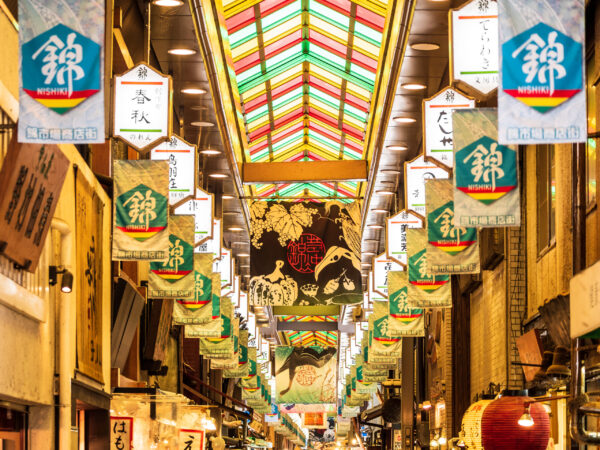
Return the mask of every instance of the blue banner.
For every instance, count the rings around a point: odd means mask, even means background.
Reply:
[[[499,132],[498,137],[499,144],[524,144],[585,142],[587,135],[585,80],[584,64],[585,60],[584,0],[499,0],[500,74],[500,87],[498,93]]]
[[[42,2],[31,0],[19,0],[20,87],[19,94],[20,113],[18,138],[20,142],[37,143],[103,143],[105,139],[104,108],[104,50],[105,2],[97,0],[49,0]]]

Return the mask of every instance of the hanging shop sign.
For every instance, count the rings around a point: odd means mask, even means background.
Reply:
[[[211,273],[211,308],[212,320],[208,321],[203,321],[199,324],[185,324],[185,338],[208,337],[213,337],[218,338],[221,334],[222,321],[221,318],[221,307],[220,284],[220,274]],[[209,315],[208,311],[205,311],[203,315],[205,317]],[[212,268],[212,260],[210,264]]]
[[[48,0],[41,4],[25,1],[19,2],[19,37],[20,57],[18,142],[37,143],[105,143],[104,102],[104,53],[105,3],[99,0]]]
[[[201,337],[199,340],[199,348],[200,354],[209,357],[232,358],[234,350],[233,341],[233,330],[235,323],[240,323],[233,319],[233,308],[231,302],[226,298],[221,299],[220,317],[221,321],[220,334],[216,337]]]
[[[386,257],[406,268],[407,262],[406,230],[409,228],[422,228],[424,225],[423,217],[409,210],[403,210],[393,216],[386,219]]]
[[[5,256],[29,272],[35,272],[38,263],[65,178],[70,165],[68,160],[56,145],[19,144],[14,136],[11,141],[0,172],[0,252]]]
[[[302,415],[302,427],[309,429],[321,429],[328,428],[327,414],[323,412],[307,412]]]
[[[213,237],[213,229],[214,219],[213,215],[214,207],[214,196],[211,194],[197,187],[195,197],[182,205],[177,207],[174,212],[177,215],[193,215],[195,219],[195,227],[194,252],[201,253],[200,249],[200,245]]]
[[[248,338],[249,334],[247,330],[239,330],[239,347],[237,363],[236,367],[232,369],[226,369],[223,373],[223,377],[228,378],[240,378],[248,376],[249,372],[248,355]]]
[[[218,342],[213,338],[201,338],[200,347],[201,353],[210,357],[210,369],[234,369],[238,367],[239,353],[239,319],[232,317],[231,322],[230,336]],[[208,341],[211,346],[207,349],[208,353],[204,353],[204,346]],[[217,343],[219,347],[219,351],[215,351]]]
[[[203,430],[185,429],[179,429],[179,450],[205,450],[205,433]]]
[[[401,339],[396,337],[392,337],[390,333],[390,321],[388,303],[387,301],[383,302],[377,301],[373,303],[373,313],[369,318],[369,325],[371,333],[371,337],[369,343],[369,357],[374,360],[379,360],[383,357],[392,358],[401,358],[402,352]]]
[[[368,310],[372,309],[373,301],[386,301],[387,297],[380,293],[374,290],[375,283],[374,280],[374,276],[372,271],[369,271],[367,278],[368,288],[369,306]]]
[[[408,271],[407,301],[409,306],[418,308],[441,307],[451,307],[452,303],[450,281],[450,275],[435,275],[430,273],[428,267],[429,267],[428,260],[430,256],[427,250],[427,230],[421,229],[408,229],[407,233]]]
[[[194,254],[194,295],[193,299],[177,299],[174,305],[173,316],[173,322],[179,325],[208,323],[214,319],[218,318],[219,314],[213,315],[212,294],[212,261],[210,255],[204,254]]]
[[[163,74],[144,63],[135,66],[123,74],[114,77],[113,108],[113,136],[119,138],[138,151],[145,152],[171,136],[172,112],[172,77]]]
[[[600,328],[600,262],[595,264],[571,278],[570,285],[570,332],[571,338],[575,339]]]
[[[170,139],[159,144],[150,151],[150,160],[167,160],[169,163],[169,204],[174,205],[186,198],[194,195],[196,164],[196,146],[189,143],[174,134]]]
[[[110,421],[110,450],[133,450],[133,417],[119,417],[111,416]]]
[[[531,2],[526,0],[499,0],[499,22],[501,85],[498,95],[499,126],[498,141],[503,144],[525,144],[586,142],[587,137],[587,122],[584,61],[585,62],[584,0]]]
[[[76,223],[76,245],[78,274],[77,275],[77,367],[80,372],[102,383],[104,382],[102,368],[102,307],[103,295],[102,284],[103,262],[103,235],[104,205],[92,187],[82,174],[78,174],[75,181]]]
[[[444,166],[448,168],[452,168],[454,164],[453,151],[453,124],[452,115],[453,111],[468,108],[474,108],[476,102],[470,97],[468,97],[454,89],[447,87],[430,98],[423,100],[423,125],[424,143],[426,159],[436,161]]]
[[[389,327],[389,334],[394,337],[401,336],[401,337],[408,336],[421,337],[425,336],[423,309],[411,307],[408,300],[408,289],[409,281],[407,272],[389,272],[388,277],[389,307],[389,314],[390,318]]]
[[[199,253],[207,253],[212,255],[214,260],[221,258],[222,244],[222,220],[220,219],[213,218],[212,223],[212,237],[209,239],[207,239],[196,247],[195,251]]]
[[[256,360],[257,348],[250,346],[250,342],[249,340],[248,355],[248,372],[247,376],[241,378],[239,383],[240,387],[245,388],[256,388],[258,385],[258,368]]]
[[[169,249],[167,258],[162,261],[154,261],[150,263],[150,267],[148,283],[148,298],[169,298],[194,300],[195,295],[194,290],[195,286],[193,242],[194,216],[171,216],[169,227]]]
[[[400,271],[404,270],[404,267],[386,256],[385,252],[372,258],[372,275],[371,279],[373,291],[387,299],[388,297],[388,275],[390,271]]]
[[[222,246],[221,251],[221,257],[213,262],[213,272],[221,274],[221,295],[226,296],[232,293],[233,283],[233,275],[234,271],[233,264],[232,251]]]
[[[452,180],[429,180],[426,184],[427,224],[428,241],[427,246],[427,269],[430,274],[452,274],[479,273],[480,269],[479,258],[479,247],[477,229],[455,225],[454,216],[453,185]]]
[[[455,133],[454,205],[455,221],[459,226],[485,227],[520,226],[520,195],[518,183],[517,154],[516,148],[502,145],[497,142],[497,110],[490,108],[480,108],[476,109],[457,111],[453,114]]]
[[[298,403],[302,404],[321,403],[336,403],[337,359],[337,347],[322,347],[318,346],[310,347],[277,346],[275,351],[276,397],[276,403]]]
[[[138,260],[155,261],[167,259],[169,252],[169,236],[168,225],[169,221],[168,206],[168,163],[164,161],[134,160],[114,160],[113,165],[114,191],[113,228],[113,260]]]
[[[360,208],[357,202],[346,204],[338,202],[317,203],[274,202],[258,201],[251,204],[251,278],[249,284],[249,302],[254,305],[279,305],[352,304],[362,302],[360,247]]]
[[[451,81],[482,97],[486,96],[498,87],[498,6],[495,0],[471,0],[459,8],[450,10],[449,14],[450,30],[450,41]]]
[[[448,171],[440,167],[432,162],[426,161],[424,155],[420,155],[414,159],[405,163],[405,178],[406,182],[405,195],[405,204],[407,209],[425,217],[426,211],[425,182],[430,179],[446,179],[450,177]]]

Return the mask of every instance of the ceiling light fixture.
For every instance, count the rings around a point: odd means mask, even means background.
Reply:
[[[427,86],[423,84],[419,83],[405,83],[401,85],[402,88],[408,90],[422,90],[427,88]]]
[[[401,173],[401,171],[397,169],[383,169],[379,171],[381,173],[391,175],[396,175]]]
[[[413,50],[428,51],[432,51],[440,49],[440,45],[435,43],[423,42],[417,42],[409,45]]]
[[[168,50],[168,53],[172,55],[179,56],[188,56],[193,55],[197,52],[195,50],[188,48],[174,48]]]
[[[239,232],[244,230],[244,228],[235,226],[234,227],[230,227],[229,226],[228,231],[236,232]]]
[[[238,253],[237,256],[240,257],[248,257],[251,256],[247,253]]]
[[[190,123],[191,126],[198,127],[213,127],[214,125],[214,123],[206,121],[194,121]]]
[[[230,194],[222,194],[221,197],[223,200],[234,199],[235,197],[234,195]]]
[[[376,213],[388,213],[388,210],[386,209],[379,209],[375,208],[377,209],[372,209],[371,212]]]
[[[367,227],[373,229],[383,229],[384,227],[383,225],[379,224],[368,224]]]
[[[398,116],[393,118],[394,121],[399,124],[409,124],[416,123],[417,120],[415,118],[407,116]]]
[[[201,154],[208,155],[208,156],[217,155],[221,154],[221,151],[214,149],[205,149],[200,151]]]
[[[362,251],[362,256],[373,256],[377,254],[374,252],[368,251],[364,251],[363,253]]]
[[[181,0],[154,0],[153,3],[154,5],[166,7],[174,7],[183,5],[185,3]]]
[[[395,145],[390,145],[386,147],[388,150],[393,151],[404,151],[408,150],[408,146],[401,144],[397,144]]]
[[[379,190],[375,193],[382,195],[395,195],[395,192],[388,190]]]
[[[202,95],[207,93],[208,92],[204,89],[200,88],[185,88],[180,91],[185,94],[196,95]]]
[[[209,174],[209,177],[216,178],[227,178],[228,176],[227,174],[221,173],[213,173]]]

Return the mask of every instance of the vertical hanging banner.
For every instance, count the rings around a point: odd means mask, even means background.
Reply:
[[[390,318],[389,331],[390,336],[397,337],[409,336],[422,337],[425,335],[423,309],[410,307],[408,300],[408,286],[409,284],[407,272],[389,272],[388,277],[389,307],[389,314]]]
[[[257,386],[258,371],[256,359],[257,350],[255,347],[251,347],[249,341],[248,352],[248,371],[247,375],[241,378],[239,382],[240,387],[245,388],[256,388]]]
[[[424,224],[423,217],[409,210],[403,210],[393,216],[387,218],[386,231],[386,257],[405,267],[407,263],[406,229],[411,228],[423,228]]]
[[[200,354],[210,357],[229,358],[233,355],[233,329],[237,322],[237,319],[233,320],[233,309],[230,299],[223,298],[221,302],[221,316],[220,314],[221,322],[220,333],[218,337],[201,337],[199,341],[199,348]]]
[[[177,215],[194,215],[195,219],[195,244],[194,253],[201,253],[200,249],[200,245],[213,237],[213,229],[214,219],[213,215],[214,207],[214,195],[199,188],[196,188],[195,197],[191,200],[176,208],[174,212]]]
[[[79,270],[77,278],[77,367],[80,372],[94,379],[103,383],[102,362],[102,288],[103,258],[103,211],[104,205],[84,176],[80,174],[76,178],[75,188],[76,200],[76,234],[77,266]]]
[[[499,0],[499,26],[501,75],[498,96],[498,141],[502,144],[524,144],[585,142],[587,138],[587,120],[584,64],[585,60],[585,23],[584,0],[548,0],[541,2],[533,2],[526,0]]]
[[[469,92],[471,91],[479,97],[485,97],[498,87],[498,6],[496,0],[470,0],[459,8],[450,10],[449,14],[450,32],[450,58],[451,66],[450,75],[452,84],[456,84]]]
[[[193,240],[194,220],[193,216],[171,216],[169,227],[169,246],[168,257],[163,261],[154,261],[150,263],[150,267],[148,283],[148,298],[173,298],[192,301],[195,297],[195,289]]]
[[[454,89],[447,87],[434,95],[433,97],[423,100],[422,108],[423,112],[424,143],[426,159],[436,161],[445,167],[452,168],[454,164],[453,157],[453,126],[452,115],[453,111],[468,108],[474,108],[476,102],[470,97],[468,97]]]
[[[427,251],[427,269],[430,274],[452,274],[479,273],[480,269],[479,256],[479,246],[476,228],[470,228],[455,225],[454,215],[453,184],[452,180],[429,180],[426,184],[427,212],[427,232],[428,236]]]
[[[212,319],[207,322],[204,321],[200,324],[185,324],[185,338],[209,337],[213,337],[217,338],[221,336],[222,326],[221,313],[220,282],[220,274],[211,273],[211,303]],[[204,311],[204,316],[209,315],[208,311]],[[212,269],[212,260],[209,265]],[[208,259],[212,258],[209,254]]]
[[[455,223],[461,226],[484,227],[520,226],[520,194],[518,186],[517,150],[497,143],[497,109],[479,108],[477,109],[457,111],[453,114],[455,137],[454,201],[455,213]]]
[[[440,307],[448,307],[452,306],[450,275],[433,275],[428,271],[427,230],[423,229],[408,229],[407,234],[408,270],[407,300],[409,306],[417,308]]]
[[[150,149],[157,144],[168,139],[171,135],[172,117],[172,77],[163,74],[144,63],[140,63],[123,74],[114,77],[113,106],[113,136],[119,138],[135,149],[144,152]]]
[[[387,258],[385,252],[372,259],[372,275],[371,279],[372,285],[371,287],[374,292],[388,299],[388,274],[392,271],[401,271],[405,268],[391,259]]]
[[[208,323],[219,316],[213,318],[212,293],[212,263],[210,255],[204,254],[194,254],[194,299],[177,299],[174,305],[173,318],[173,322],[179,325]]]
[[[169,163],[169,204],[174,205],[185,198],[194,195],[196,162],[196,146],[189,143],[174,134],[170,139],[158,145],[151,150],[150,155],[150,160],[167,160]]]
[[[425,160],[425,158],[422,154],[412,160],[405,163],[405,201],[406,209],[413,211],[425,218],[426,212],[425,182],[430,179],[446,179],[450,177],[448,171],[431,162]]]
[[[339,202],[315,203],[275,202],[258,201],[251,204],[251,277],[249,285],[249,302],[255,305],[290,305],[349,304],[362,302],[360,247],[360,208],[357,202],[343,204]]]
[[[318,346],[310,347],[277,346],[275,350],[276,403],[298,403],[302,404],[331,403],[336,402],[337,360],[337,347],[322,347]]]
[[[385,359],[389,360],[401,358],[402,354],[402,350],[401,339],[390,335],[390,318],[388,312],[388,302],[377,301],[373,303],[373,313],[369,318],[370,335],[371,337],[369,345],[369,359],[375,361]]]
[[[239,330],[239,346],[237,366],[233,369],[228,369],[224,370],[223,375],[224,378],[240,378],[248,376],[249,372],[248,355],[248,340],[249,332],[246,330]]]
[[[19,144],[14,134],[0,170],[0,252],[25,270],[35,272],[46,241],[46,238],[70,164],[69,160],[56,145]]]
[[[18,3],[20,60],[19,73],[19,111],[18,136],[19,142],[36,143],[105,143],[104,101],[104,49],[105,3],[99,0],[48,0],[40,3],[32,0],[23,0]]]
[[[134,160],[113,160],[114,191],[113,230],[113,260],[139,260],[154,261],[167,259],[169,253],[168,210],[168,163],[164,161]]]

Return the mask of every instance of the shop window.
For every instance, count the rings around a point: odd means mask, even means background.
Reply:
[[[25,429],[26,419],[25,414],[21,412],[3,408],[0,408],[0,450],[25,450]]]
[[[555,242],[556,220],[555,222],[556,204],[556,179],[555,156],[555,149],[554,145],[546,145],[537,145],[536,152],[537,186],[537,249],[540,256],[549,248],[553,246]]]

